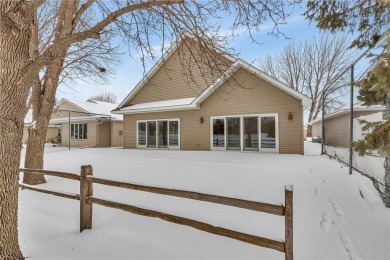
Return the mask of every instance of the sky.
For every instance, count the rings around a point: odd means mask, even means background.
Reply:
[[[292,40],[301,41],[310,40],[317,36],[321,33],[314,23],[310,24],[311,23],[302,16],[304,12],[304,7],[296,7],[290,17],[287,18],[286,25],[282,25],[280,29],[288,38],[281,36],[277,37],[270,35],[273,24],[267,21],[260,31],[255,33],[254,36],[261,44],[254,43],[248,33],[245,33],[236,38],[230,47],[234,48],[239,57],[257,67],[259,64],[258,60],[270,54],[272,55],[281,52],[284,47]],[[97,94],[106,92],[110,92],[116,95],[119,104],[144,76],[144,69],[141,62],[133,60],[128,53],[127,46],[122,49],[123,53],[120,57],[121,60],[114,69],[115,74],[111,76],[107,85],[94,85],[79,81],[71,88],[65,85],[61,85],[57,92],[57,100],[64,98],[83,101]],[[146,72],[154,65],[151,63],[146,67]],[[348,92],[345,96],[345,102],[348,103],[349,95]],[[355,38],[351,34],[349,40],[351,41]]]

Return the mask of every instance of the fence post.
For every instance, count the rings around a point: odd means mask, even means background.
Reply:
[[[292,260],[293,258],[293,187],[292,185],[289,185],[285,186],[285,259],[288,260]]]
[[[92,211],[93,207],[92,203],[88,203],[87,201],[87,197],[89,196],[93,196],[93,183],[89,181],[88,181],[86,177],[90,175],[92,176],[93,174],[93,169],[91,165],[86,165],[88,166],[81,166],[80,183],[80,232],[81,232],[85,229],[91,229],[92,227]]]

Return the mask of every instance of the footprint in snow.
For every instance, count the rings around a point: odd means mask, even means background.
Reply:
[[[329,232],[330,227],[331,223],[330,218],[328,212],[325,211],[322,216],[321,222],[320,224],[322,229],[327,233]]]
[[[363,257],[359,255],[359,254],[354,248],[349,238],[343,231],[339,231],[339,236],[342,243],[351,260],[363,260]]]
[[[342,220],[344,216],[344,212],[340,206],[334,201],[330,198],[328,198],[340,222]]]
[[[316,194],[314,195],[320,196],[321,195],[321,191],[318,186],[317,188],[316,186],[314,193]]]

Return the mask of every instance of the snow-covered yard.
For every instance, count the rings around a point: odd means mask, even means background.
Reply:
[[[325,156],[317,155],[320,149],[318,144],[305,143],[306,155],[287,155],[234,152],[203,152],[148,150],[128,150],[107,148],[75,149],[69,151],[64,148],[47,147],[45,158],[45,169],[79,173],[81,165],[91,164],[94,168],[94,176],[142,184],[195,191],[245,199],[278,203],[284,203],[284,185],[294,184],[294,255],[296,259],[390,259],[390,210],[384,207],[370,181],[356,172],[350,177],[347,168]],[[24,190],[20,192],[19,211],[19,236],[21,248],[25,256],[32,259],[137,259],[141,258],[162,259],[187,259],[191,258],[216,259],[284,259],[284,254],[274,250],[258,247],[160,220],[131,214],[123,211],[94,205],[93,228],[79,233],[79,202],[30,191]],[[209,203],[103,186],[94,184],[94,196],[191,218],[218,226],[277,240],[284,240],[284,217]],[[49,189],[79,193],[79,182],[53,177],[47,177],[48,184],[43,185]]]

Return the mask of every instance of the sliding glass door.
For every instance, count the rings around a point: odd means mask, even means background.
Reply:
[[[156,148],[156,139],[157,141],[156,133],[157,135],[156,126],[156,121],[148,121],[147,124],[147,148]]]
[[[259,151],[258,134],[258,117],[244,117],[244,134],[243,138],[244,140],[243,150],[246,151]]]
[[[180,145],[180,140],[179,123],[179,119],[170,119],[168,120],[152,120],[138,121],[136,125],[137,127],[136,135],[137,144],[137,148],[147,148],[156,149],[154,148],[163,149],[179,149]]]
[[[279,152],[278,129],[278,114],[261,114],[259,115],[252,115],[217,117],[211,117],[211,150],[230,150],[249,151],[272,152]]]
[[[271,116],[263,116],[265,117],[261,117],[261,149],[265,150],[270,149],[272,149],[271,150],[276,148],[276,126],[275,117]]]
[[[227,120],[227,149],[230,150],[241,150],[241,136],[240,132],[241,125],[240,127],[241,118],[239,117],[228,117]]]
[[[167,148],[168,146],[168,121],[157,121],[158,123],[158,148]]]
[[[225,119],[223,118],[216,118],[212,120],[213,124],[212,129],[212,145],[214,149],[218,149],[225,148]]]

